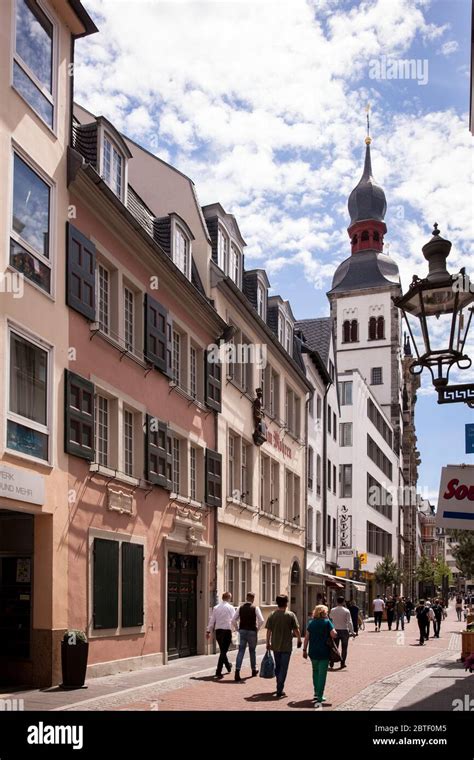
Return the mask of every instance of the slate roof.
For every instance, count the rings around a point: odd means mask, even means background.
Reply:
[[[357,290],[374,287],[400,284],[398,265],[387,255],[377,251],[368,249],[354,254],[339,265],[333,277],[332,286],[330,293]]]
[[[332,321],[331,317],[325,317],[321,318],[317,318],[297,321],[294,328],[302,331],[307,345],[312,351],[317,351],[326,367],[328,366],[329,351],[332,328]]]
[[[357,221],[366,220],[374,220],[383,221],[387,206],[385,194],[382,188],[375,181],[373,176],[371,163],[370,142],[366,148],[366,153],[363,174],[358,184],[352,191],[349,197],[348,203],[351,225]]]

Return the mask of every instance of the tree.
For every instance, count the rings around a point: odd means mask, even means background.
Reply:
[[[474,531],[470,530],[452,530],[451,534],[458,543],[458,546],[453,547],[452,552],[453,556],[456,561],[456,564],[461,573],[466,578],[474,577]]]
[[[429,558],[425,556],[422,556],[415,570],[415,578],[425,586],[434,586],[434,576],[435,566]]]
[[[374,570],[375,580],[384,587],[384,592],[386,593],[388,587],[399,584],[401,580],[401,572],[396,563],[391,557],[387,556],[377,564]]]
[[[444,559],[438,557],[435,561],[433,571],[433,579],[436,586],[442,586],[444,577],[448,578],[449,585],[452,581],[452,574],[451,570],[449,566]]]

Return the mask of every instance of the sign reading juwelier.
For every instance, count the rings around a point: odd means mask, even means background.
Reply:
[[[440,527],[467,530],[474,530],[474,465],[449,465],[442,468],[438,506],[436,516],[436,525]]]

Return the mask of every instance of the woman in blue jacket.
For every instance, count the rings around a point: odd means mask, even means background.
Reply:
[[[303,658],[311,658],[314,690],[314,701],[321,703],[325,701],[324,692],[329,662],[329,648],[327,644],[329,637],[335,639],[337,635],[332,623],[328,618],[328,607],[321,605],[317,605],[313,611],[312,618],[307,627],[304,641],[303,652]]]

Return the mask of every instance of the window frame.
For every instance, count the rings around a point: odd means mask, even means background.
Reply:
[[[5,422],[3,439],[5,452],[13,456],[46,465],[52,466],[54,462],[55,447],[56,443],[53,439],[54,422],[55,420],[53,404],[54,383],[51,376],[54,371],[54,346],[28,330],[7,319],[7,354],[5,363],[6,381],[5,386],[8,390],[5,394]],[[47,356],[46,418],[46,426],[10,411],[11,395],[10,379],[11,363],[11,336],[12,332],[19,337],[46,352]],[[48,436],[48,459],[43,459],[8,447],[8,420],[29,428]]]
[[[51,65],[52,69],[51,86],[51,94],[45,88],[16,50],[17,28],[17,5],[20,0],[14,0],[12,7],[12,53],[10,57],[10,86],[40,120],[42,124],[57,137],[58,131],[58,85],[59,35],[57,18],[42,0],[35,0],[35,3],[50,22],[52,26],[52,46]],[[14,68],[15,62],[38,90],[52,106],[53,116],[51,125],[47,123],[37,110],[17,88],[14,83]]]
[[[186,277],[189,281],[191,278],[192,245],[191,239],[185,230],[184,227],[175,220],[173,221],[172,238],[172,260],[175,265]],[[176,243],[177,236],[181,236],[185,244],[185,267],[184,269],[179,266]]]
[[[97,158],[99,169],[99,174],[107,186],[125,206],[127,203],[128,168],[127,164],[128,158],[110,131],[102,124],[99,133],[99,149]],[[122,183],[120,196],[113,185],[110,184],[105,174],[104,160],[105,154],[105,139],[109,142],[113,150],[121,157],[122,163],[121,181]],[[113,172],[113,161],[110,168]]]

